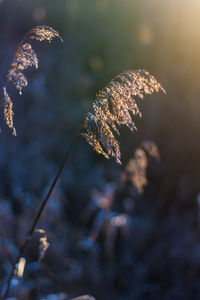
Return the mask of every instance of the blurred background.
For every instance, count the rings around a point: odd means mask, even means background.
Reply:
[[[15,299],[66,299],[84,294],[91,294],[97,299],[141,299],[199,299],[200,291],[200,131],[200,94],[200,4],[198,0],[143,0],[58,0],[0,0],[0,71],[1,95],[11,61],[22,38],[32,27],[42,24],[49,25],[59,32],[64,42],[55,39],[51,44],[35,42],[31,43],[39,57],[39,70],[30,69],[26,73],[29,83],[21,96],[11,87],[9,92],[14,103],[15,121],[17,137],[13,136],[5,124],[1,113],[0,158],[0,285],[3,291],[13,261],[28,229],[30,221],[47,189],[83,116],[94,99],[98,90],[102,88],[117,74],[130,69],[145,69],[155,76],[167,91],[167,95],[160,93],[149,96],[139,103],[143,117],[135,119],[139,131],[133,135],[125,128],[121,129],[120,140],[123,164],[119,167],[114,161],[98,156],[82,138],[77,141],[38,227],[46,231],[50,245],[43,260],[38,262],[40,234],[36,233],[25,253],[26,265],[23,277],[16,276],[12,282],[11,296]]]

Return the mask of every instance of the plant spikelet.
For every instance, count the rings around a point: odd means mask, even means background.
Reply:
[[[27,41],[33,40],[37,40],[41,42],[46,40],[50,42],[52,41],[54,37],[58,37],[62,40],[58,32],[52,28],[44,25],[40,25],[35,27],[28,32],[23,39],[20,44],[15,54],[13,59],[9,70],[7,76],[7,83],[12,82],[16,89],[19,90],[19,93],[22,94],[22,90],[28,83],[27,79],[23,73],[28,67],[32,67],[38,68],[38,58],[36,53],[33,49],[31,44]],[[6,122],[9,127],[13,129],[13,134],[17,135],[13,125],[13,119],[11,116],[13,115],[12,106],[12,102],[5,89],[4,96],[5,101],[4,106],[4,118],[6,115]]]
[[[84,136],[87,141],[93,148],[97,152],[103,155],[107,158],[114,157],[119,164],[121,164],[121,156],[120,147],[115,135],[119,135],[119,131],[118,127],[125,125],[133,132],[137,129],[132,119],[133,114],[141,117],[141,113],[135,99],[136,95],[143,100],[145,94],[151,94],[160,90],[165,92],[160,83],[158,83],[154,76],[150,75],[146,70],[137,70],[135,71],[127,71],[115,77],[104,89],[100,90],[96,97],[96,98],[84,120],[83,124],[81,128],[80,134]]]
[[[61,39],[61,41],[63,41],[58,32],[51,27],[44,25],[40,25],[35,27],[29,32],[28,36],[30,39],[34,39],[40,41],[44,41],[46,40],[50,42],[52,41],[54,37],[57,37]]]
[[[8,80],[9,81],[13,82],[14,86],[18,89],[20,94],[22,93],[22,88],[26,86],[27,84],[27,80],[23,73],[21,72],[23,71],[29,67],[30,67],[34,66],[37,70],[38,66],[38,60],[36,52],[33,50],[31,44],[27,42],[27,40],[32,39],[34,39],[40,41],[40,42],[46,40],[50,42],[51,42],[54,37],[58,37],[62,40],[59,34],[59,33],[49,26],[41,25],[42,26],[37,26],[32,29],[27,33],[22,41],[19,46],[16,52],[12,63],[7,76]]]
[[[36,70],[38,67],[38,59],[36,54],[32,47],[29,43],[26,43],[19,47],[15,55],[9,71],[7,75],[8,80],[12,82],[17,89],[18,89],[20,94],[22,94],[22,88],[26,86],[27,84],[27,80],[23,73],[20,71],[22,71],[28,68],[28,67],[35,66]]]
[[[13,123],[13,118],[14,114],[13,109],[13,104],[7,92],[6,87],[3,88],[4,96],[4,105],[3,112],[5,121],[9,128],[12,129],[13,133],[13,135],[17,136],[16,135],[16,130]]]
[[[134,158],[130,160],[126,166],[121,178],[122,182],[131,182],[139,193],[143,193],[144,188],[148,183],[148,182],[146,174],[146,168],[147,170],[148,161],[145,152],[140,148],[138,148],[135,152]]]

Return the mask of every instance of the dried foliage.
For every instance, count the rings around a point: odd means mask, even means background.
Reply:
[[[40,41],[44,41],[46,40],[50,42],[56,37],[60,38],[61,41],[63,41],[58,32],[51,27],[45,25],[35,26],[32,30],[31,29],[27,35],[30,39],[34,39]]]
[[[157,144],[152,141],[148,140],[144,140],[139,148],[137,148],[132,159],[129,160],[122,173],[121,178],[122,186],[124,186],[129,183],[136,189],[136,193],[142,194],[144,190],[144,187],[148,184],[147,173],[147,167],[151,166],[151,170],[154,166],[154,170],[159,165],[160,161],[160,154]]]
[[[153,141],[145,140],[141,144],[136,150],[133,158],[129,161],[121,175],[121,184],[117,185],[113,183],[107,183],[101,191],[95,189],[91,194],[91,199],[82,214],[82,220],[88,222],[89,228],[87,236],[82,241],[80,245],[84,251],[94,251],[95,247],[100,243],[106,257],[114,258],[117,252],[117,247],[121,244],[126,244],[129,240],[133,229],[133,225],[135,222],[134,217],[142,198],[140,196],[140,201],[137,203],[138,196],[142,194],[145,186],[149,183],[152,183],[152,178],[147,179],[147,167],[152,169],[151,161],[153,158],[153,163],[156,164],[160,161],[160,153],[158,147]],[[121,200],[121,195],[124,198]]]
[[[30,67],[34,66],[37,70],[38,66],[38,58],[36,52],[32,49],[32,45],[27,40],[37,40],[41,42],[46,40],[51,42],[54,37],[58,37],[62,40],[58,32],[49,26],[41,25],[42,26],[37,26],[28,32],[23,39],[20,44],[15,54],[9,70],[7,76],[7,83],[12,82],[15,88],[19,90],[20,96],[22,93],[22,88],[28,85],[27,79],[23,73],[23,71]],[[13,122],[13,105],[11,100],[6,90],[6,87],[3,88],[4,94],[4,100],[3,104],[4,108],[4,118],[7,124],[13,131],[13,135],[16,135],[16,131]]]
[[[13,118],[14,114],[13,109],[13,104],[7,92],[6,87],[3,88],[4,96],[4,108],[3,112],[5,121],[9,128],[12,129],[13,133],[13,135],[17,136],[16,135],[16,130],[13,123]]]
[[[132,183],[139,193],[142,193],[145,186],[147,185],[148,181],[146,175],[146,170],[148,162],[145,152],[140,148],[138,148],[135,152],[134,158],[130,160],[126,166],[124,171],[121,176],[122,182],[126,182],[128,181]]]
[[[121,299],[134,300],[151,298],[156,300],[163,299],[181,298],[185,291],[185,282],[188,283],[188,299],[193,299],[194,293],[199,291],[199,209],[198,205],[199,177],[198,182],[188,176],[183,180],[183,175],[175,181],[164,174],[164,183],[155,182],[153,177],[148,177],[150,191],[137,198],[127,192],[127,186],[122,190],[118,180],[108,183],[105,176],[99,182],[98,187],[88,190],[77,198],[77,181],[72,184],[72,196],[67,196],[74,201],[68,202],[66,197],[61,196],[69,191],[62,185],[57,185],[58,190],[51,199],[50,207],[42,216],[40,226],[51,234],[51,245],[42,263],[38,263],[38,247],[36,247],[37,236],[29,245],[26,252],[26,267],[22,277],[18,277],[23,270],[23,260],[19,261],[20,271],[13,279],[9,298],[25,300],[34,298],[50,300],[68,300],[88,293],[99,299]],[[0,199],[0,231],[1,235],[0,244],[0,289],[5,290],[7,276],[10,271],[10,257],[14,258],[18,254],[17,247],[21,242],[35,206],[34,195],[32,195],[29,208],[25,214],[27,194],[17,194],[23,204],[16,213],[13,203],[15,199]],[[144,150],[148,159],[147,177],[151,168],[157,161]],[[9,154],[7,165],[12,171],[12,177],[16,169],[12,167],[15,159]],[[27,184],[27,172],[20,177],[18,172],[14,178],[19,178]],[[90,181],[92,173],[88,172],[86,176]],[[5,184],[5,176],[1,178],[3,187]],[[92,199],[87,199],[89,190]],[[80,200],[85,204],[79,208]],[[28,151],[24,151],[22,155],[26,155]],[[116,179],[116,169],[113,177]],[[163,291],[162,286],[167,286]],[[42,166],[46,166],[46,160]],[[43,191],[47,188],[43,185]],[[177,278],[183,280],[177,282]],[[57,209],[55,203],[59,204]],[[169,217],[171,221],[169,228]],[[71,206],[70,202],[76,205]],[[81,221],[78,215],[82,216]],[[149,144],[153,142],[145,141]],[[22,169],[23,164],[19,164]],[[189,267],[189,272],[185,272]]]
[[[8,80],[12,82],[16,88],[17,89],[18,89],[20,94],[22,94],[22,88],[26,86],[28,84],[27,80],[25,76],[22,72],[23,71],[29,67],[30,67],[34,66],[37,70],[38,66],[38,60],[37,56],[35,52],[32,48],[31,44],[27,43],[25,43],[19,47],[16,53],[10,68],[7,76]]]
[[[96,99],[92,105],[92,106],[85,118],[81,130],[81,135],[85,137],[86,141],[91,145],[96,152],[103,155],[107,158],[114,157],[119,164],[121,164],[121,155],[119,143],[116,138],[115,133],[119,136],[119,126],[124,125],[128,127],[132,132],[137,129],[132,119],[132,115],[137,115],[141,117],[141,113],[135,99],[136,95],[143,100],[145,94],[151,94],[160,90],[165,92],[160,83],[158,83],[154,76],[150,75],[146,70],[137,70],[135,71],[127,71],[117,76],[103,89],[98,93]]]

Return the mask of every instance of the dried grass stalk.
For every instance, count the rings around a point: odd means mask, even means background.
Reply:
[[[135,99],[136,95],[143,100],[145,94],[151,94],[160,90],[165,91],[159,82],[145,70],[137,70],[135,71],[127,71],[114,78],[104,89],[100,90],[96,97],[96,99],[92,105],[84,120],[80,133],[93,148],[98,153],[103,155],[107,158],[114,157],[119,164],[121,164],[121,155],[119,143],[116,138],[116,134],[119,135],[119,127],[123,125],[127,126],[132,132],[138,129],[132,119],[133,114],[141,117],[141,113]]]
[[[21,96],[23,87],[27,86],[28,82],[26,77],[23,73],[28,67],[32,67],[38,68],[38,58],[36,52],[32,49],[32,45],[27,41],[32,40],[37,40],[41,42],[46,40],[50,42],[56,37],[58,37],[62,40],[58,32],[52,28],[44,25],[40,25],[32,29],[25,35],[18,48],[15,54],[13,59],[9,70],[7,76],[7,82],[6,87],[3,88],[4,92],[4,100],[3,104],[4,110],[4,117],[8,126],[13,130],[13,134],[16,135],[16,131],[13,124],[13,105],[11,100],[6,90],[8,83],[12,82],[16,89],[19,90],[19,93]]]

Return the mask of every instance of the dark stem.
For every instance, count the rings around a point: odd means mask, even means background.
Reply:
[[[10,285],[13,277],[15,275],[16,267],[16,266],[19,261],[19,260],[28,244],[31,239],[32,235],[35,230],[36,226],[45,207],[56,184],[61,174],[65,164],[68,159],[70,153],[77,137],[79,133],[80,127],[75,134],[67,151],[64,159],[61,164],[55,177],[50,187],[46,196],[42,202],[35,217],[34,218],[33,223],[22,246],[21,247],[18,255],[12,266],[12,268],[11,272],[7,281],[7,286],[5,291],[1,299],[4,300],[8,295],[10,289]]]

